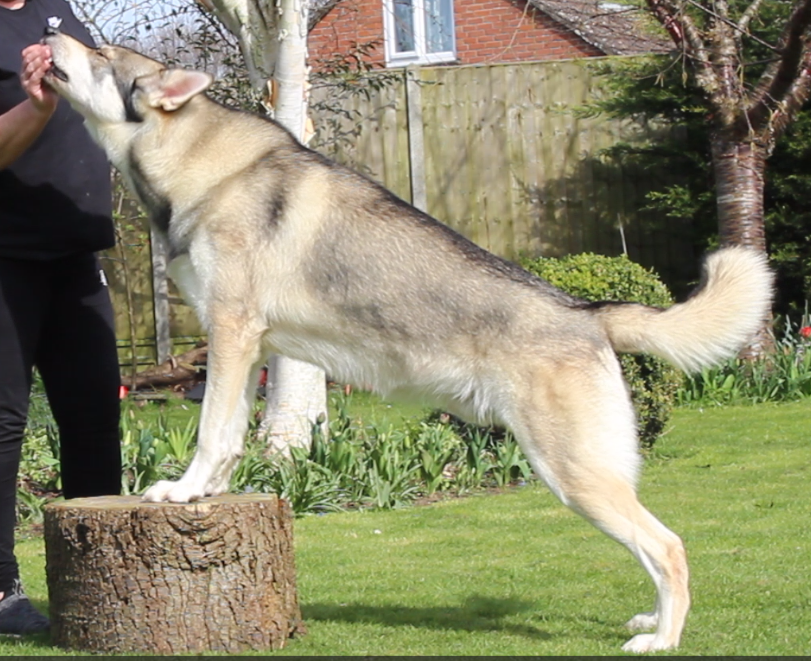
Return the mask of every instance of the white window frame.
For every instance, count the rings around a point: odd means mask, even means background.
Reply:
[[[451,32],[452,46],[451,50],[432,53],[426,52],[425,15],[425,0],[413,0],[414,22],[414,34],[415,50],[406,52],[399,52],[395,51],[396,37],[394,6],[394,0],[383,0],[384,25],[385,58],[387,67],[396,67],[407,66],[411,64],[435,64],[452,62],[457,60],[456,49],[456,36],[454,6],[453,0],[451,0]]]

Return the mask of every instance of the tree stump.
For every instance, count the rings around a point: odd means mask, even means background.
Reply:
[[[305,633],[297,599],[292,532],[292,515],[288,504],[273,494],[223,495],[190,504],[144,503],[137,497],[105,497],[76,499],[49,504],[45,510],[46,573],[49,593],[52,643],[61,647],[98,652],[145,652],[168,655],[184,652],[266,650],[282,648],[290,636]]]

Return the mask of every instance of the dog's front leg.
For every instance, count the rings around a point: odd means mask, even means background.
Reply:
[[[206,388],[200,419],[197,450],[189,467],[179,481],[160,481],[146,491],[144,501],[192,502],[208,495],[216,495],[227,490],[231,474],[243,453],[244,437],[248,424],[248,417],[255,392],[257,374],[262,357],[260,349],[261,331],[253,324],[228,319],[227,323],[213,324],[210,330]]]

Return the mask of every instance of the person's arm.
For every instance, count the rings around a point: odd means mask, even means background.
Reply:
[[[56,93],[43,84],[43,77],[50,67],[51,52],[48,47],[35,43],[22,51],[21,83],[29,98],[0,116],[0,169],[4,169],[13,163],[38,137],[54,112],[58,101]]]

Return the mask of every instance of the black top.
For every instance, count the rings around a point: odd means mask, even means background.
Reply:
[[[111,247],[115,242],[111,213],[110,168],[103,152],[93,141],[83,124],[83,118],[61,98],[56,110],[41,134],[25,153],[7,168],[0,171],[0,257],[27,259],[52,259],[78,252],[95,251]],[[50,17],[62,19],[59,30],[92,46],[93,39],[64,0],[28,0],[22,8],[15,10],[0,7],[0,115],[28,98],[20,84],[21,51],[27,46],[40,40]]]

